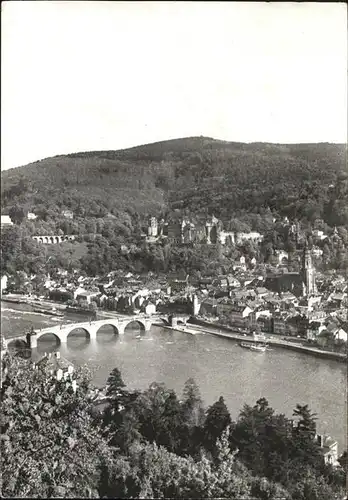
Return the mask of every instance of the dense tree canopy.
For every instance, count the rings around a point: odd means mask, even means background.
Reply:
[[[345,201],[347,194],[347,178],[343,175],[346,170],[346,150],[344,145],[324,144],[283,145],[265,144],[245,144],[220,141],[202,137],[196,137],[151,144],[122,151],[112,151],[79,153],[45,159],[22,168],[9,170],[2,174],[2,206],[9,207],[17,203],[21,206],[38,208],[46,205],[46,217],[63,207],[71,209],[78,215],[92,217],[103,217],[107,212],[128,209],[142,214],[177,208],[199,213],[207,209],[226,221],[231,218],[231,212],[244,211],[258,213],[261,208],[269,207],[285,215],[312,219],[318,217],[327,218],[332,224],[343,225],[348,223]],[[329,186],[336,183],[335,189],[330,193]]]
[[[179,401],[174,391],[155,383],[143,392],[127,390],[118,368],[113,369],[107,383],[108,404],[101,415],[92,404],[90,374],[84,369],[76,371],[77,387],[75,392],[70,379],[57,380],[45,370],[44,364],[35,370],[30,362],[6,353],[2,360],[1,464],[2,476],[2,497],[65,498],[79,497],[126,498],[232,498],[277,500],[294,498],[300,500],[330,500],[343,497],[345,469],[325,466],[321,452],[312,435],[315,430],[315,419],[308,407],[298,405],[294,412],[298,423],[294,425],[282,414],[277,415],[263,397],[253,407],[244,406],[237,421],[232,422],[222,397],[205,411],[195,382],[191,379],[185,384],[183,399]],[[299,452],[299,441],[308,443]],[[346,465],[345,453],[340,461]]]

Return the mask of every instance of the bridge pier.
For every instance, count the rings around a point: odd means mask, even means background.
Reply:
[[[59,335],[60,344],[61,343],[67,343],[67,339],[68,335],[69,332],[61,331]]]
[[[150,330],[152,325],[152,321],[151,320],[146,318],[144,321],[145,327],[145,331],[149,331]]]
[[[125,331],[125,329],[126,325],[121,323],[119,323],[116,328],[117,328],[119,336],[120,335],[124,335]]]
[[[91,325],[88,329],[89,336],[90,340],[95,340],[97,336],[97,327],[93,327],[93,325]]]
[[[27,338],[27,342],[29,346],[30,349],[36,349],[37,347],[37,339],[35,335],[28,335]]]

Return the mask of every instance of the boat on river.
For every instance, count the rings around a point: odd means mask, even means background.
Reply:
[[[92,311],[88,309],[80,307],[70,306],[68,305],[65,310],[66,312],[84,315],[95,319],[97,318],[97,314],[96,311]]]
[[[19,304],[26,304],[27,302],[27,300],[18,298],[9,297],[5,295],[6,296],[1,296],[1,301],[10,303]]]
[[[267,346],[266,344],[262,344],[251,342],[241,342],[240,345],[241,347],[249,349],[253,351],[260,352],[265,352],[267,348]]]
[[[64,315],[64,313],[60,311],[58,311],[55,307],[51,308],[47,308],[42,306],[33,306],[33,312],[49,315],[61,317],[65,316]]]

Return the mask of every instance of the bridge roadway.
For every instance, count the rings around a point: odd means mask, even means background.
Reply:
[[[133,322],[137,322],[143,330],[148,331],[150,330],[151,326],[156,319],[156,317],[152,318],[150,316],[142,315],[136,315],[132,316],[121,316],[102,319],[104,320],[89,321],[55,325],[45,328],[36,330],[32,333],[23,336],[10,338],[6,339],[6,344],[12,341],[20,340],[24,340],[28,342],[30,348],[37,348],[37,342],[44,334],[53,334],[58,338],[61,343],[66,343],[69,335],[72,332],[77,329],[82,329],[86,331],[91,339],[95,339],[98,331],[102,327],[106,325],[111,325],[118,334],[123,335],[127,326]]]

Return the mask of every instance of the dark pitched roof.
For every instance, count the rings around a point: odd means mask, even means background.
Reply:
[[[53,370],[57,371],[59,368],[63,370],[67,370],[69,366],[73,366],[73,364],[65,358],[61,356],[60,357],[60,353],[51,353],[53,354],[48,353],[50,354],[46,354],[35,364],[39,367],[44,369]],[[59,355],[57,358],[57,354]]]

